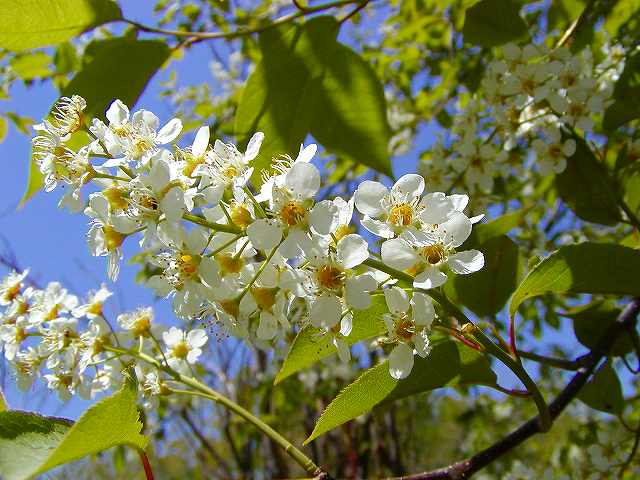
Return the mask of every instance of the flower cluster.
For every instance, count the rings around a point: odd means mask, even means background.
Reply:
[[[125,352],[133,351],[151,356],[179,373],[187,373],[202,353],[201,347],[207,342],[207,335],[203,329],[195,329],[186,333],[175,326],[167,330],[154,322],[153,310],[147,307],[120,314],[116,319],[118,331],[107,320],[102,306],[112,294],[103,284],[99,290],[90,292],[84,302],[57,282],[52,282],[42,289],[27,284],[28,270],[20,273],[12,272],[0,281],[0,341],[6,360],[14,367],[18,388],[28,390],[37,378],[42,378],[50,389],[56,391],[62,400],[67,400],[76,394],[84,398],[93,398],[99,393],[119,388],[123,381],[122,370],[133,358]],[[160,371],[137,365],[141,393],[160,393],[159,387]],[[161,349],[160,338],[166,346]]]
[[[614,84],[624,68],[624,50],[606,45],[602,63],[594,65],[590,49],[585,49],[580,55],[573,55],[567,47],[561,47],[551,50],[543,44],[531,44],[521,47],[509,43],[502,48],[501,56],[488,64],[478,92],[457,107],[453,126],[449,137],[440,139],[422,162],[424,172],[437,188],[446,189],[462,184],[471,192],[479,191],[492,192],[495,177],[512,175],[522,177],[529,169],[529,151],[535,157],[538,170],[542,176],[565,171],[567,160],[576,152],[576,141],[572,138],[572,132],[579,131],[586,135],[593,133],[596,122],[611,101]]]
[[[50,179],[49,186],[61,181],[71,186],[73,200],[84,206],[84,213],[92,219],[87,239],[92,255],[108,257],[108,274],[115,281],[126,237],[140,236],[140,247],[149,254],[157,273],[147,283],[161,297],[171,297],[176,315],[181,318],[211,318],[221,331],[266,345],[282,340],[295,324],[315,326],[322,335],[329,335],[341,359],[350,359],[348,338],[357,312],[367,309],[382,283],[391,284],[389,270],[416,276],[412,287],[426,290],[443,285],[449,272],[467,274],[482,268],[485,259],[478,250],[457,251],[481,216],[470,219],[463,213],[470,199],[465,195],[447,195],[441,192],[426,193],[424,178],[413,173],[400,178],[390,190],[379,182],[363,181],[351,199],[320,199],[321,173],[312,162],[317,146],[302,146],[295,159],[285,155],[274,159],[269,170],[262,171],[259,190],[251,181],[261,177],[252,167],[263,140],[263,133],[254,134],[243,153],[234,145],[217,140],[211,146],[209,127],[200,127],[191,146],[181,147],[175,144],[183,125],[175,118],[162,127],[156,115],[143,109],[132,114],[118,99],[106,111],[107,124],[95,118],[89,123],[83,116],[84,101],[78,97],[64,100],[55,121],[39,125],[40,135],[34,139],[40,170]],[[415,293],[411,302],[390,299],[403,294],[385,290],[391,313],[389,341],[398,346],[392,357],[405,360],[402,367],[392,367],[392,375],[408,376],[415,352],[425,356],[429,350],[425,329],[433,318],[433,308],[425,295]],[[352,221],[354,207],[363,215],[361,226],[384,239],[380,260],[373,258],[367,242]],[[67,146],[68,136],[81,129],[94,139],[76,152]],[[90,179],[98,188],[84,202],[79,191]],[[89,162],[92,157],[103,160],[99,166]],[[81,167],[76,168],[81,151]]]

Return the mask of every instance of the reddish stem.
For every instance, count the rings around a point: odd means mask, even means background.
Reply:
[[[154,477],[152,469],[148,458],[146,454],[143,450],[138,450],[139,455],[144,468],[145,475],[147,480],[154,480]]]

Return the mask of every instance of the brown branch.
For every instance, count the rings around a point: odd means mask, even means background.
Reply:
[[[576,373],[564,389],[549,405],[549,410],[552,423],[576,396],[587,382],[603,357],[605,357],[620,334],[634,327],[637,315],[640,311],[640,299],[634,299],[623,311],[615,322],[605,332],[596,345],[585,357],[584,364],[578,368]],[[534,435],[541,432],[539,416],[536,416],[505,437],[486,449],[465,460],[460,461],[446,467],[428,472],[401,477],[397,477],[392,480],[433,480],[437,479],[460,480],[470,478],[472,475],[501,457]]]
[[[218,463],[222,469],[230,475],[231,469],[227,462],[223,459],[206,437],[198,428],[189,415],[187,409],[181,409],[180,414],[184,421],[198,439],[204,449],[210,454],[214,461]]]
[[[589,354],[584,355],[573,360],[547,356],[527,351],[519,351],[519,356],[522,358],[534,361],[538,363],[565,370],[572,371],[576,371],[589,360]]]

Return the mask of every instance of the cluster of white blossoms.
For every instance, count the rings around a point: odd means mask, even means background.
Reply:
[[[210,318],[225,333],[271,346],[292,330],[309,324],[331,338],[341,359],[350,359],[348,337],[353,327],[354,313],[369,308],[372,294],[393,283],[394,271],[415,276],[412,288],[426,290],[443,285],[449,273],[469,274],[484,266],[483,254],[475,250],[458,251],[481,216],[470,219],[464,213],[469,197],[435,192],[425,194],[425,180],[418,174],[403,175],[390,189],[375,181],[363,181],[352,198],[316,199],[321,187],[321,174],[312,161],[317,146],[302,146],[295,160],[285,155],[274,159],[269,170],[263,171],[259,190],[252,183],[254,159],[258,156],[264,134],[258,132],[249,140],[245,153],[217,139],[211,146],[208,126],[200,127],[191,146],[181,147],[175,144],[183,125],[175,118],[162,127],[155,114],[141,109],[132,115],[123,103],[116,99],[106,112],[107,123],[83,118],[84,100],[76,96],[60,101],[55,121],[42,123],[34,143],[37,161],[51,188],[62,181],[68,188],[63,204],[83,207],[91,222],[87,239],[92,255],[108,257],[109,278],[116,280],[126,237],[139,236],[141,249],[148,253],[158,273],[147,282],[161,297],[171,297],[178,318]],[[400,347],[394,351],[393,373],[399,379],[410,372],[414,354],[427,355],[429,341],[424,333],[433,318],[433,308],[425,295],[415,293],[411,302],[400,301],[384,288],[393,318],[389,320],[389,341]],[[379,258],[374,257],[352,220],[354,207],[363,215],[361,226],[384,240]],[[70,148],[67,142],[76,131],[93,139],[77,151]],[[83,200],[80,188],[90,180],[99,188]]]
[[[501,57],[490,62],[487,67],[478,92],[456,108],[453,125],[447,137],[439,140],[421,163],[421,168],[435,188],[447,190],[455,186],[464,186],[467,191],[491,192],[496,177],[516,176],[522,178],[530,169],[532,156],[541,175],[558,174],[566,169],[567,161],[576,151],[576,141],[570,136],[574,131],[588,136],[593,133],[595,123],[610,103],[615,82],[624,68],[624,50],[619,47],[605,45],[602,63],[594,64],[590,50],[586,49],[576,56],[566,47],[550,49],[545,44],[531,44],[521,47],[510,43],[501,49]]]
[[[175,327],[167,329],[155,323],[153,309],[146,307],[120,314],[116,319],[118,330],[105,317],[103,305],[112,294],[105,286],[89,293],[84,301],[69,292],[59,282],[51,282],[41,290],[27,283],[28,270],[20,273],[13,271],[0,281],[0,341],[6,360],[14,367],[17,385],[22,390],[29,390],[37,378],[45,381],[49,389],[56,391],[62,400],[68,400],[75,394],[87,399],[95,397],[99,393],[119,388],[124,381],[122,370],[133,358],[122,352],[129,350],[149,355],[179,373],[191,373],[191,367],[198,359],[207,340],[204,329],[195,329],[187,332]],[[138,364],[136,368],[140,381],[140,393],[148,400],[150,394],[161,394],[161,370]]]

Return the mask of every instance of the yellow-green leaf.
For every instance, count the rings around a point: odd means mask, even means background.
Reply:
[[[512,297],[510,307],[510,315],[514,315],[522,302],[527,299],[547,293],[580,293],[630,295],[640,295],[640,284],[637,280],[638,271],[640,271],[640,251],[627,247],[611,244],[585,242],[581,244],[564,246],[542,261],[529,272]]]
[[[92,28],[102,24],[122,18],[121,10],[113,0],[4,0],[0,9],[0,48],[13,51],[18,51],[58,44]]]
[[[136,387],[133,381],[128,381],[122,389],[113,395],[102,400],[89,408],[76,423],[53,417],[46,417],[27,412],[13,411],[0,412],[0,472],[5,480],[19,480],[32,478],[56,467],[108,449],[118,445],[126,445],[139,449],[145,449],[148,439],[140,433],[142,426],[136,404]]]

